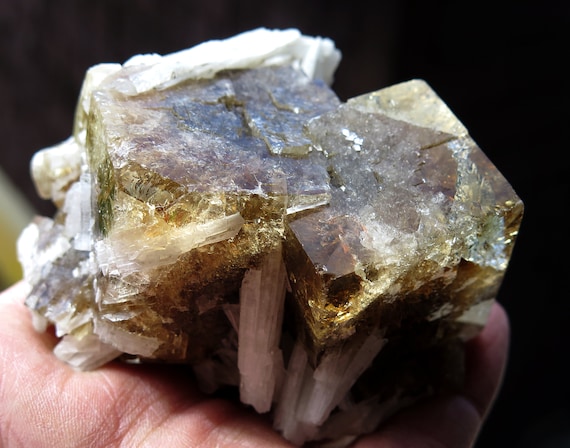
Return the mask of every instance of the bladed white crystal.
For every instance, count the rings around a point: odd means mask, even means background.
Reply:
[[[240,388],[240,397],[242,402],[250,404],[260,413],[268,412],[274,400],[274,395],[279,389],[283,374],[283,357],[280,347],[281,327],[287,279],[285,267],[282,260],[281,247],[276,251],[268,255],[259,268],[250,270],[245,274],[240,291],[240,307],[238,365],[241,377]]]
[[[134,57],[125,63],[125,67],[132,67],[137,69],[129,78],[132,84],[124,93],[131,94],[139,94],[154,89],[165,89],[189,79],[211,78],[221,70],[254,68],[272,65],[297,65],[311,78],[317,77],[331,84],[337,66],[340,61],[340,53],[331,40],[326,38],[304,36],[297,29],[276,30],[259,28],[222,40],[212,40],[182,51],[163,56],[153,55]]]

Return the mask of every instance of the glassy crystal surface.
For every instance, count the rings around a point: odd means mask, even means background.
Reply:
[[[188,363],[206,393],[224,386],[239,386],[241,399],[259,412],[271,412],[275,428],[296,445],[315,440],[340,446],[369,431],[398,409],[439,390],[461,386],[464,342],[482,329],[508,266],[524,208],[514,190],[470,137],[466,129],[424,80],[412,80],[341,102],[329,86],[341,55],[327,39],[302,36],[298,31],[258,29],[223,41],[214,41],[168,56],[140,55],[122,64],[102,64],[88,70],[78,104],[73,136],[60,145],[37,152],[31,165],[39,195],[52,199],[59,209],[54,218],[37,217],[19,237],[19,255],[30,290],[27,301],[38,331],[52,324],[61,340],[54,354],[81,371],[96,368],[114,359]]]

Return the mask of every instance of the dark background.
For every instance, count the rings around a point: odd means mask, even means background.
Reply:
[[[134,54],[152,52],[165,54],[214,38],[223,38],[259,26],[274,28],[298,27],[304,34],[331,37],[344,55],[333,86],[342,99],[413,78],[423,78],[439,93],[470,131],[476,141],[508,179],[526,204],[526,214],[499,300],[509,312],[512,328],[511,354],[502,390],[476,447],[570,447],[570,369],[568,365],[570,310],[567,288],[568,222],[564,210],[570,206],[568,165],[565,158],[570,149],[565,132],[569,124],[570,91],[565,64],[569,56],[570,2],[559,0],[505,2],[419,1],[241,1],[152,1],[0,0],[0,165],[40,213],[51,214],[51,205],[37,199],[28,172],[29,158],[38,149],[55,144],[70,135],[75,104],[86,68],[100,62],[123,62]]]

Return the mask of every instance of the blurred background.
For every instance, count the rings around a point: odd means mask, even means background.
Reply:
[[[70,135],[75,105],[86,68],[101,62],[123,62],[134,54],[154,52],[163,54],[186,48],[206,40],[224,38],[255,27],[298,28],[305,34],[331,37],[344,55],[333,86],[342,100],[412,78],[423,78],[433,87],[468,128],[473,138],[502,172],[526,204],[526,215],[499,299],[511,318],[512,340],[509,364],[501,392],[476,447],[570,447],[570,369],[568,359],[570,308],[567,280],[568,226],[565,210],[569,207],[570,177],[567,164],[570,94],[566,65],[569,54],[570,1],[557,0],[501,2],[390,0],[386,1],[212,0],[205,2],[186,0],[152,1],[0,0],[0,288],[8,286],[21,276],[14,254],[15,238],[34,213],[52,215],[52,205],[38,198],[29,175],[29,160],[36,150],[56,144]]]

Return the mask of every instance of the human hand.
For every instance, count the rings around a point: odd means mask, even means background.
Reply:
[[[24,286],[19,283],[0,294],[0,447],[159,447],[291,447],[273,429],[266,418],[227,400],[205,396],[192,384],[188,370],[178,366],[139,365],[131,366],[113,362],[92,372],[77,372],[57,359],[51,351],[58,340],[50,333],[40,334],[33,329],[29,313],[24,304]],[[487,328],[467,346],[468,373],[466,386],[462,395],[435,398],[403,411],[381,426],[377,432],[363,437],[355,444],[355,448],[436,447],[461,448],[473,445],[500,385],[507,356],[509,337],[509,326],[505,311],[495,304]]]

